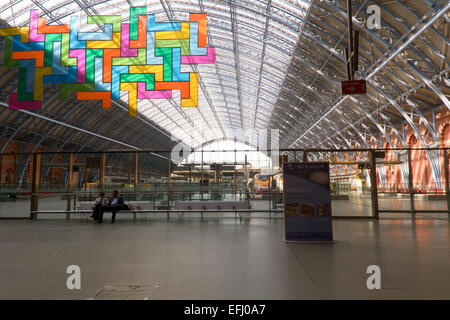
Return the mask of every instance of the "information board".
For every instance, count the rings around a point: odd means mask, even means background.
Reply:
[[[350,81],[342,81],[341,83],[342,95],[364,94],[366,94],[366,81],[364,80],[354,80]]]
[[[288,241],[300,241],[304,240],[315,241],[333,241],[332,224],[332,217],[330,187],[329,164],[326,162],[310,162],[306,163],[283,163],[285,227],[285,239]]]

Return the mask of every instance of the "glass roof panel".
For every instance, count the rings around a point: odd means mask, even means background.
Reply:
[[[309,4],[301,0],[274,0],[270,1],[248,0],[236,1],[198,0],[150,0],[148,1],[132,1],[133,6],[146,6],[148,13],[155,14],[157,22],[178,21],[187,21],[189,12],[198,12],[202,9],[208,16],[208,46],[216,46],[216,65],[199,65],[195,68],[183,67],[183,72],[199,72],[199,108],[181,108],[179,92],[174,91],[172,100],[138,100],[138,111],[145,116],[173,134],[178,139],[189,139],[196,144],[201,143],[205,139],[212,140],[237,136],[238,132],[253,127],[255,121],[262,125],[268,126],[269,116],[274,105],[295,45],[298,32]],[[0,17],[11,26],[22,26],[28,24],[30,9],[38,9],[40,17],[45,17],[48,24],[69,24],[71,15],[80,15],[82,31],[98,31],[100,26],[86,23],[88,15],[121,15],[123,21],[129,21],[129,1],[114,0],[106,1],[90,1],[86,0],[64,1],[51,0],[43,1],[23,0],[19,1],[4,1],[0,6]],[[128,101],[128,94],[121,91],[121,99]],[[192,139],[192,135],[199,136]]]

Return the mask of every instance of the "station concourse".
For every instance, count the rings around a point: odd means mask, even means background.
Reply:
[[[1,2],[0,7],[0,299],[135,300],[174,300],[427,299],[450,299],[450,177],[449,172],[450,122],[449,34],[450,4],[447,0],[375,0],[116,0],[94,1],[19,0]],[[70,272],[82,275],[70,283]]]

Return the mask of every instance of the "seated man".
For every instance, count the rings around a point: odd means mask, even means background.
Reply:
[[[99,219],[98,223],[102,223],[103,221],[103,215],[104,211],[112,211],[112,216],[111,223],[114,223],[117,211],[122,210],[130,210],[130,208],[126,205],[121,197],[119,197],[118,192],[119,191],[115,190],[113,192],[112,198],[110,198],[106,206],[102,208],[100,215],[100,219]]]

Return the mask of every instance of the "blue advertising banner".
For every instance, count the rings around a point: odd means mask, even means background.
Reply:
[[[285,238],[287,241],[310,240],[333,241],[332,224],[329,165],[327,162],[309,162],[307,163],[283,163],[284,194],[285,228]]]

